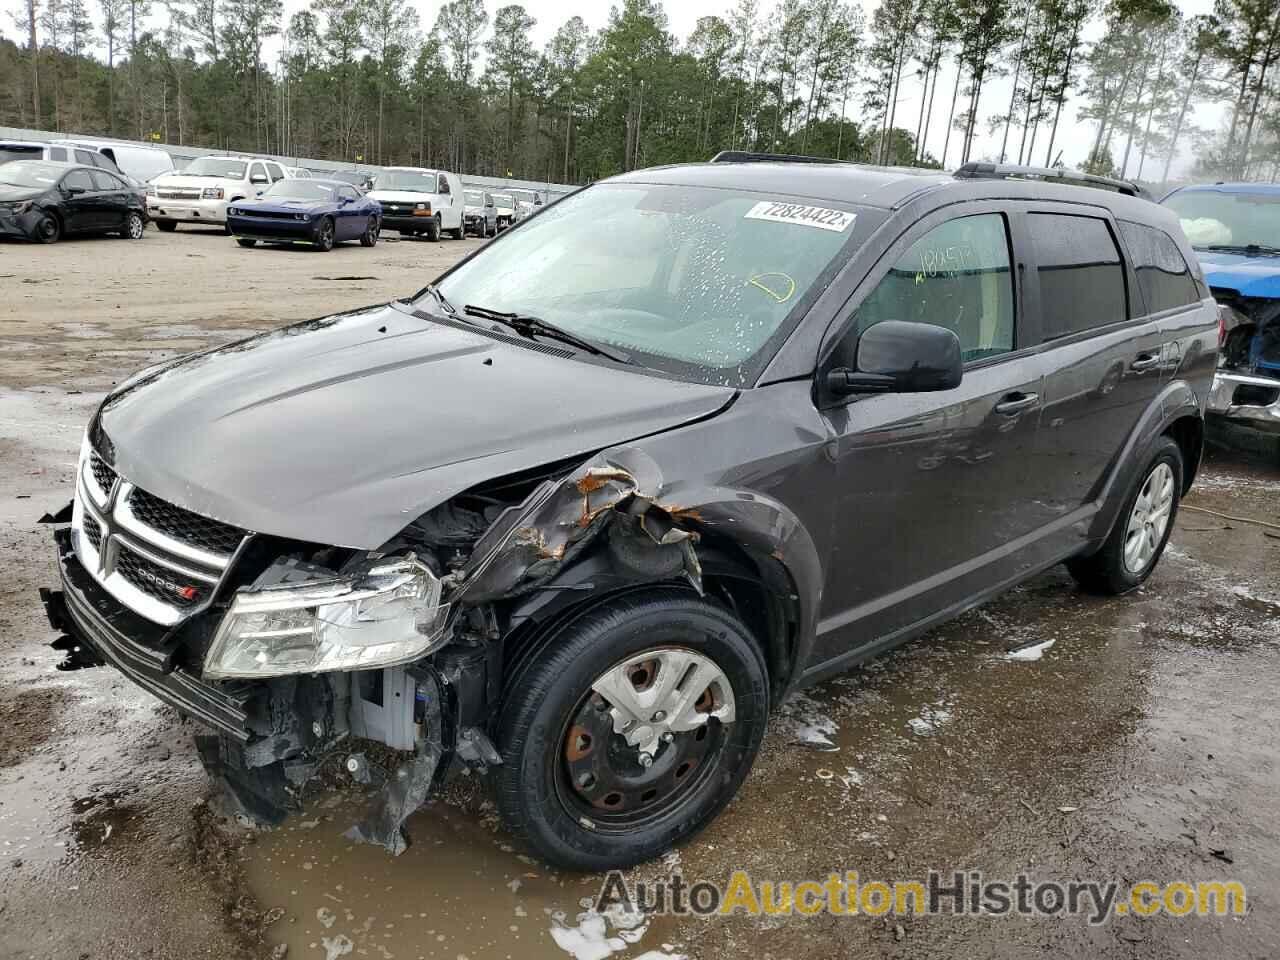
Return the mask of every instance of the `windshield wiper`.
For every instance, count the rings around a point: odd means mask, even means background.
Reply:
[[[433,284],[429,284],[407,299],[411,303],[416,301],[425,294],[430,294],[447,314],[458,319],[458,312],[437,287]]]
[[[624,354],[610,349],[547,322],[535,316],[493,310],[488,308],[467,304],[462,311],[469,316],[499,322],[511,328],[521,335],[531,339],[536,335],[559,341],[591,354],[601,356],[619,363],[637,365],[634,361]]]
[[[1203,248],[1213,252],[1239,252],[1249,255],[1257,255],[1280,256],[1280,247],[1263,244],[1249,244],[1211,244]]]

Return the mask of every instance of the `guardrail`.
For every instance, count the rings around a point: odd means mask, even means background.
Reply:
[[[90,134],[63,133],[18,128],[0,127],[0,139],[22,140],[44,142],[61,139],[76,139],[99,142],[108,142],[155,148],[167,151],[179,168],[197,157],[223,155],[248,155],[274,160],[288,167],[302,167],[315,174],[351,170],[374,173],[384,168],[378,165],[362,163],[348,163],[304,157],[267,154],[250,151],[232,151],[193,146],[131,140]],[[515,189],[537,191],[550,199],[559,197],[579,188],[575,185],[482,176],[458,172],[465,186],[491,191],[499,191]]]

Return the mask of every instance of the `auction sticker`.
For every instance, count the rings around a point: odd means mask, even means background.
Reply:
[[[746,212],[744,218],[771,221],[813,227],[842,233],[855,222],[855,214],[839,210],[808,205],[771,201],[763,201],[756,204]]]

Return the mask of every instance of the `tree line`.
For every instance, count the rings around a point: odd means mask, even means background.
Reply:
[[[636,167],[706,158],[721,148],[800,153],[877,163],[934,167],[977,159],[1061,165],[1065,131],[1084,121],[1092,137],[1083,168],[1092,172],[1164,181],[1178,152],[1194,151],[1199,175],[1274,179],[1280,166],[1280,117],[1275,63],[1280,57],[1280,0],[1217,0],[1213,14],[1188,18],[1164,0],[881,0],[868,18],[856,0],[736,0],[723,16],[703,16],[687,38],[673,36],[659,0],[622,0],[597,32],[576,16],[559,25],[541,50],[530,40],[537,22],[521,4],[507,4],[490,12],[483,0],[449,0],[428,27],[407,0],[317,0],[285,20],[281,0],[17,0],[14,38],[0,38],[0,122],[7,125],[355,162],[443,166],[467,173],[580,183]],[[1219,129],[1196,127],[1196,106],[1222,103],[1226,119]],[[992,81],[1010,79],[995,103]]]

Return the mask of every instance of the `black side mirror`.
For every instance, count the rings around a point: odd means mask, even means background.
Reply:
[[[76,196],[84,194],[87,190],[83,187],[79,186],[67,186],[65,189],[68,194],[72,196]]]
[[[841,396],[866,393],[908,393],[947,390],[958,386],[962,380],[963,364],[960,342],[954,332],[932,324],[895,321],[883,321],[868,328],[858,339],[855,368],[841,367],[830,370],[826,377],[826,386],[832,395]]]

